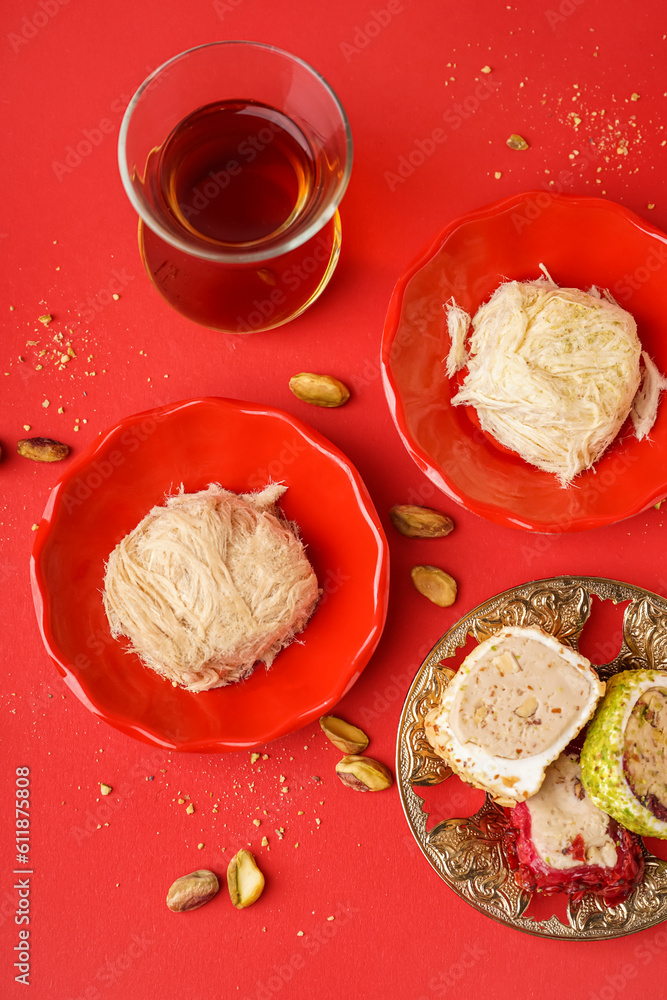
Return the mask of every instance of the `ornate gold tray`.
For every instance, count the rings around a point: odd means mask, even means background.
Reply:
[[[642,668],[667,668],[667,601],[639,587],[601,578],[564,577],[536,581],[507,591],[483,603],[454,625],[437,643],[423,663],[408,692],[399,724],[397,750],[397,780],[406,817],[420,848],[443,880],[465,901],[488,916],[511,927],[537,936],[570,940],[599,940],[618,937],[651,927],[667,918],[667,863],[658,859],[644,847],[645,877],[625,903],[609,908],[589,894],[578,904],[561,894],[562,919],[555,913],[545,918],[528,914],[534,895],[519,888],[509,868],[501,845],[506,813],[487,795],[481,809],[467,818],[449,818],[427,831],[428,806],[414,788],[438,785],[452,776],[445,762],[436,756],[425,736],[423,722],[451,675],[446,664],[472,637],[480,642],[507,625],[535,625],[575,648],[590,614],[592,595],[616,604],[629,601],[623,617],[623,635],[620,651],[614,660],[597,669],[602,680],[622,670]]]

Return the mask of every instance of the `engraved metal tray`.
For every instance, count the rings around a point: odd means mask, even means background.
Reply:
[[[446,662],[469,642],[469,636],[480,642],[507,626],[536,626],[576,649],[583,628],[590,615],[592,595],[618,604],[630,601],[624,613],[621,649],[613,661],[595,668],[602,680],[624,669],[667,668],[667,600],[641,588],[608,579],[584,577],[560,577],[533,582],[508,590],[477,607],[458,622],[438,641],[423,663],[408,692],[399,723],[397,750],[397,780],[405,814],[418,845],[441,877],[462,899],[494,920],[519,930],[543,937],[570,940],[601,940],[623,936],[651,927],[667,918],[667,862],[658,859],[642,844],[645,860],[644,879],[624,903],[609,907],[589,893],[577,904],[561,893],[562,916],[553,913],[547,917],[527,913],[535,895],[518,887],[508,866],[501,839],[506,825],[505,812],[487,795],[481,809],[467,818],[449,818],[427,831],[428,805],[414,789],[439,784],[451,777],[451,770],[433,751],[424,733],[423,716],[436,704],[451,675]]]

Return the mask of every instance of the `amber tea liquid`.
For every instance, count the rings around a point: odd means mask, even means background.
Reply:
[[[146,179],[165,218],[165,223],[192,247],[192,253],[183,253],[140,223],[140,246],[145,265],[157,289],[173,306],[202,325],[233,332],[248,332],[272,328],[299,314],[320,294],[335,267],[340,247],[340,225],[338,213],[311,240],[280,256],[270,256],[270,247],[305,222],[328,163],[318,161],[304,135],[290,119],[276,109],[256,102],[239,100],[213,103],[194,111],[175,128],[159,149],[153,150],[146,166]],[[197,251],[231,253],[248,249],[260,251],[267,249],[267,258],[255,263],[221,263],[196,256]]]

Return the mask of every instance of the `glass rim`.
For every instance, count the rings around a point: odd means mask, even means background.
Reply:
[[[276,46],[265,43],[239,39],[229,39],[194,46],[168,59],[147,76],[132,97],[124,113],[120,128],[118,142],[118,160],[121,179],[127,196],[142,221],[157,235],[171,245],[189,255],[220,263],[238,263],[268,260],[282,255],[302,245],[319,233],[335,214],[349,182],[353,160],[353,143],[350,124],[343,106],[335,91],[324,77],[308,62],[293,54]],[[279,240],[274,245],[261,248],[239,248],[232,251],[194,246],[163,226],[135,190],[128,167],[127,156],[127,136],[134,111],[149,87],[168,67],[202,49],[211,49],[222,46],[247,46],[272,52],[300,65],[320,83],[331,99],[337,110],[344,128],[346,152],[345,166],[342,175],[323,209],[303,230]]]

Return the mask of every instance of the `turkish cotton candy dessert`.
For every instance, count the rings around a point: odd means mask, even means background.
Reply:
[[[113,637],[127,636],[133,650],[147,666],[188,691],[202,691],[246,678],[259,660],[269,667],[278,653],[304,628],[318,600],[319,585],[295,526],[281,516],[276,504],[286,487],[272,483],[259,493],[238,495],[211,483],[206,490],[191,494],[181,493],[154,507],[132,531],[121,540],[109,557],[105,575],[104,604]]]
[[[446,364],[449,378],[467,366],[467,373],[451,404],[473,406],[482,429],[535,467],[555,474],[564,487],[578,474],[591,467],[611,444],[631,412],[637,438],[646,437],[656,418],[660,393],[667,383],[647,353],[642,351],[634,317],[595,287],[588,293],[576,288],[560,288],[549,277],[532,281],[504,281],[471,319],[452,299],[447,307],[450,348]],[[474,331],[467,342],[469,326]]]

